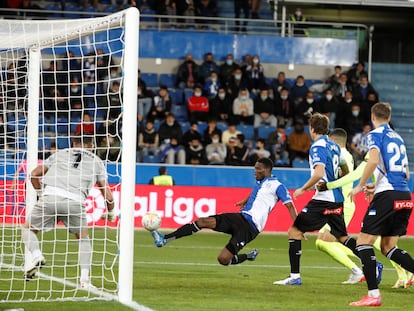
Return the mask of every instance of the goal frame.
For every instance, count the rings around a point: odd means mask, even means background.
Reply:
[[[119,25],[119,20],[123,15],[125,18],[124,27],[125,31],[124,54],[124,65],[123,78],[124,76],[122,113],[123,123],[122,154],[121,183],[120,210],[121,214],[119,218],[120,224],[119,232],[118,295],[119,302],[128,305],[134,304],[132,297],[133,282],[134,216],[135,186],[136,176],[136,123],[137,107],[136,103],[137,93],[138,69],[139,23],[139,11],[135,8],[130,8],[111,15],[103,22],[103,18],[91,19],[89,26],[84,24],[76,30],[63,36],[55,36],[36,44],[29,46],[28,97],[27,150],[27,171],[29,172],[36,167],[38,151],[39,99],[41,55],[41,50],[57,44],[79,38],[80,31],[86,35],[98,30],[104,29],[112,25]],[[26,207],[33,206],[36,200],[36,192],[30,184],[26,193]],[[15,48],[13,41],[10,48]]]

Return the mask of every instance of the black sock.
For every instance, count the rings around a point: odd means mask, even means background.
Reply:
[[[354,238],[350,237],[348,237],[348,238],[343,244],[349,248],[349,249],[353,251],[354,254],[358,257],[359,257],[359,253],[356,249],[356,240]]]
[[[291,273],[299,273],[300,271],[300,258],[302,253],[301,248],[301,240],[299,240],[289,239],[289,256],[291,268]]]
[[[405,269],[412,273],[414,273],[414,261],[410,254],[408,253],[404,250],[394,247],[387,253],[386,257],[391,260],[399,264]]]
[[[243,262],[247,259],[247,254],[238,254],[233,256],[230,264],[232,265],[239,264]]]
[[[362,269],[364,273],[366,280],[368,288],[368,290],[371,290],[378,289],[378,287],[376,275],[376,259],[374,251],[372,245],[360,245],[356,247],[356,249],[359,253],[359,258],[361,259],[362,265]]]
[[[194,221],[193,223],[184,225],[179,228],[175,231],[171,233],[165,235],[165,237],[164,237],[168,242],[185,236],[191,235],[201,230]]]

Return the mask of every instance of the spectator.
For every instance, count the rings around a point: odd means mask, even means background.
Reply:
[[[108,97],[109,99],[109,107],[108,118],[112,120],[118,118],[121,113],[121,106],[122,102],[121,101],[122,95],[119,82],[118,81],[114,81],[111,88],[110,88]],[[105,118],[107,117],[105,114]]]
[[[370,120],[371,114],[371,104],[368,103],[368,97],[370,94],[374,94],[375,98],[378,98],[378,94],[374,87],[373,86],[368,80],[368,75],[366,74],[361,74],[360,77],[360,82],[353,89],[353,97],[361,106],[361,113],[366,121]]]
[[[309,32],[306,28],[306,25],[302,23],[306,22],[306,19],[302,12],[301,8],[297,7],[299,8],[296,8],[295,13],[290,16],[290,19],[293,24],[292,27],[293,31],[293,35],[302,36],[309,36]]]
[[[200,79],[200,69],[198,63],[197,65],[193,59],[193,58],[192,54],[187,54],[185,58],[185,61],[178,67],[177,76],[177,86],[182,89],[186,88],[190,88],[193,89],[196,83],[198,83]]]
[[[211,143],[207,144],[206,149],[206,154],[208,162],[208,164],[213,165],[224,165],[227,153],[227,146],[220,142],[221,135],[217,132],[213,132],[211,135],[210,139]]]
[[[292,99],[295,105],[295,109],[302,103],[307,94],[309,90],[307,86],[305,84],[305,80],[303,76],[299,74],[296,79],[295,84],[291,87],[290,92],[291,99]]]
[[[263,65],[260,63],[260,59],[258,55],[255,55],[252,59],[252,63],[246,67],[245,75],[248,82],[248,87],[250,92],[257,94],[261,88],[265,86],[265,82],[264,69]]]
[[[329,122],[331,128],[336,128],[335,122],[336,116],[338,109],[339,103],[337,97],[333,96],[333,94],[332,89],[329,88],[325,90],[324,95],[321,99],[319,103],[319,111],[320,113],[325,115],[329,118],[330,122],[330,124]]]
[[[244,166],[249,164],[249,151],[248,147],[244,144],[245,138],[243,134],[237,134],[236,139],[232,138],[229,140],[229,144],[227,152],[226,164],[228,165],[239,166]]]
[[[182,140],[182,144],[186,147],[188,146],[193,139],[198,139],[200,142],[201,140],[201,135],[199,131],[198,130],[198,125],[197,121],[192,121],[190,127],[183,135]]]
[[[230,118],[232,114],[232,109],[233,101],[230,95],[226,93],[225,87],[221,86],[218,90],[217,96],[209,100],[209,117],[214,119],[228,123]]]
[[[365,71],[365,67],[364,63],[360,61],[350,69],[348,70],[347,74],[347,78],[351,87],[352,88],[356,87],[359,83],[360,81],[360,77],[363,75],[367,75],[367,72]]]
[[[240,66],[241,70],[242,70],[244,76],[246,73],[246,71],[247,67],[251,65],[252,63],[252,56],[250,54],[246,54],[245,56],[244,54],[243,60]]]
[[[69,88],[69,96],[70,114],[71,118],[77,119],[81,119],[82,111],[83,107],[84,107],[83,103],[82,94],[82,86],[79,82],[78,78],[76,76],[72,76]]]
[[[275,159],[275,166],[289,166],[289,154],[287,150],[288,148],[287,142],[288,142],[287,136],[285,130],[285,126],[279,124],[276,130],[270,134],[267,140],[266,144],[270,147]]]
[[[345,93],[345,97],[339,101],[339,104],[336,117],[335,123],[336,127],[342,128],[346,130],[347,126],[347,119],[350,115],[351,113],[351,108],[354,103],[353,98],[352,92],[350,91],[346,91]]]
[[[275,98],[275,114],[277,118],[278,122],[278,124],[283,124],[286,126],[290,126],[293,124],[293,120],[295,113],[295,109],[294,104],[290,97],[288,88],[282,88],[279,95]]]
[[[96,54],[93,52],[89,53],[88,53],[83,62],[83,81],[86,82],[95,82],[96,78],[96,70],[97,66],[96,61]]]
[[[153,108],[153,103],[154,93],[146,88],[146,84],[144,83],[139,83],[138,81],[138,87],[137,94],[138,98],[137,103],[138,103],[137,110],[137,115],[138,113],[137,120],[140,122],[144,121],[148,116],[150,113],[152,106]]]
[[[208,162],[205,149],[201,142],[199,138],[194,137],[186,147],[185,153],[186,155],[186,164],[197,165],[206,165]]]
[[[279,96],[282,89],[284,88],[288,90],[289,90],[291,86],[289,82],[286,79],[285,73],[282,70],[280,73],[279,71],[277,78],[272,80],[270,87],[272,91],[272,95],[275,100],[278,96]]]
[[[213,53],[209,52],[204,55],[204,60],[200,67],[200,78],[202,83],[204,84],[210,76],[212,71],[216,71],[214,72],[219,73],[219,68],[215,61],[214,60]]]
[[[352,155],[354,159],[355,166],[357,166],[363,161],[365,156],[368,151],[367,138],[368,134],[371,130],[371,124],[367,123],[363,125],[363,129],[362,132],[359,132],[354,135],[350,144],[350,150]]]
[[[195,0],[195,14],[196,16],[207,17],[216,17],[218,16],[217,9],[217,1],[215,0]],[[204,20],[199,19],[201,20],[197,20],[197,23],[207,25],[205,24],[210,24],[215,22],[211,20],[202,19]]]
[[[214,134],[218,134],[220,138],[219,140],[221,141],[221,138],[222,132],[217,126],[217,122],[215,119],[211,119],[208,121],[208,125],[207,127],[204,131],[202,141],[204,145],[207,145],[211,143],[211,136]]]
[[[254,165],[258,159],[263,158],[270,158],[271,154],[265,147],[265,139],[260,138],[256,140],[256,148],[255,148],[250,151],[249,158],[250,163]]]
[[[90,134],[95,135],[95,124],[92,119],[89,113],[88,112],[84,112],[83,115],[82,122],[76,126],[74,133],[75,136],[77,136],[85,134]]]
[[[230,139],[233,138],[235,139],[237,136],[238,135],[243,133],[237,129],[236,124],[232,122],[233,123],[229,123],[227,130],[223,131],[222,136],[222,140],[221,138],[222,143],[228,146],[230,142]]]
[[[161,146],[161,154],[160,152],[161,161],[168,164],[180,164],[184,165],[186,161],[186,156],[185,151],[182,145],[179,144],[179,142],[178,138],[174,136],[170,136],[169,142],[166,144]]]
[[[213,71],[210,74],[210,76],[204,84],[203,91],[204,89],[204,94],[206,95],[209,100],[216,97],[216,96],[221,85],[217,72]]]
[[[154,121],[150,119],[147,119],[145,125],[144,129],[138,133],[138,162],[142,162],[145,156],[158,154],[159,150],[159,136],[154,126]]]
[[[230,96],[232,99],[232,101],[238,96],[240,89],[248,88],[248,82],[243,73],[242,69],[240,68],[236,68],[230,81],[227,85],[227,92]]]
[[[244,124],[253,125],[254,121],[254,106],[253,101],[249,96],[249,91],[246,89],[241,89],[239,92],[239,96],[233,100],[233,114],[237,123],[242,123]]]
[[[234,61],[234,57],[233,54],[228,53],[226,56],[225,62],[219,67],[220,73],[220,79],[223,84],[223,85],[227,85],[230,81],[234,72],[240,66]]]
[[[310,145],[311,147],[311,140],[309,134],[304,131],[304,122],[300,119],[295,122],[294,129],[293,133],[289,135],[288,140],[288,144],[289,160],[291,164],[294,159],[297,158],[308,160]]]
[[[243,12],[243,18],[245,19],[242,23],[238,20],[236,22],[236,26],[235,30],[236,34],[238,32],[247,33],[247,19],[249,18],[250,12],[250,7],[249,0],[234,0],[234,4],[235,18],[238,19],[242,16],[241,15],[242,10]],[[239,26],[242,25],[242,27]]]
[[[97,154],[101,159],[111,161],[119,161],[121,154],[121,143],[119,133],[121,133],[120,119],[112,120],[107,120],[102,123],[102,126],[97,129]]]
[[[48,15],[43,12],[41,12],[43,10],[39,5],[35,4],[33,4],[31,0],[22,0],[21,4],[18,11],[17,10],[17,15],[23,18],[30,17],[48,17],[46,16]],[[26,12],[23,10],[36,10],[40,12],[27,12]]]
[[[315,106],[316,108],[316,105],[313,92],[309,91],[308,91],[303,101],[300,102],[295,108],[295,119],[302,119],[304,122],[304,124],[308,124],[308,120],[311,115],[316,111]]]
[[[363,116],[360,114],[361,110],[360,106],[356,103],[352,103],[351,110],[346,119],[346,127],[344,128],[347,132],[348,136],[349,143],[357,132],[358,133],[362,131],[364,122]]]
[[[262,0],[252,0],[251,3],[251,18],[254,19],[259,19],[259,12],[262,4]]]
[[[69,76],[71,81],[76,78],[77,81],[80,81],[82,77],[81,74],[81,68],[80,63],[77,57],[76,58],[74,54],[72,51],[68,51],[66,56],[62,61],[62,71],[65,72],[69,72]]]
[[[346,73],[341,73],[339,77],[339,83],[335,85],[335,86],[333,89],[333,93],[338,99],[339,100],[345,97],[345,93],[348,91],[352,91],[352,87],[350,85],[348,81],[348,78]]]
[[[331,75],[326,81],[326,83],[330,89],[337,89],[340,83],[340,77],[343,72],[342,69],[342,67],[338,65],[337,64],[334,68],[334,74]]]
[[[171,99],[169,95],[168,89],[165,85],[161,85],[157,95],[153,97],[153,104],[150,110],[149,114],[151,118],[163,121],[170,112],[171,108]]]
[[[274,114],[274,110],[275,106],[274,102],[269,96],[269,88],[261,88],[259,96],[255,97],[254,104],[254,127],[257,128],[261,125],[265,125],[277,127],[277,120]]]
[[[167,167],[163,166],[160,166],[158,170],[159,174],[150,179],[149,184],[160,186],[171,186],[175,185],[175,182],[172,176],[168,175],[168,171]]]
[[[182,134],[182,129],[180,124],[175,120],[175,116],[171,113],[169,113],[161,124],[158,131],[159,137],[159,139],[161,147],[165,147],[163,145],[169,144],[170,142],[171,137],[175,137],[178,142],[181,142],[183,133]]]
[[[195,85],[193,95],[189,98],[187,104],[189,115],[190,121],[193,122],[202,121],[206,122],[208,117],[209,111],[209,103],[208,99],[204,96],[202,94],[202,89],[201,85]]]

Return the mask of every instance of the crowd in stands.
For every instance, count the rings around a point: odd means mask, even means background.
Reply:
[[[275,78],[267,76],[258,55],[246,55],[242,63],[237,63],[231,54],[227,54],[223,63],[216,62],[213,53],[206,53],[203,62],[197,63],[189,53],[177,69],[175,86],[171,88],[162,85],[150,89],[140,75],[139,83],[138,110],[145,113],[138,116],[139,123],[138,156],[137,161],[146,163],[148,154],[158,161],[173,164],[252,165],[259,157],[270,157],[277,166],[292,166],[296,159],[307,161],[311,140],[308,131],[308,119],[311,114],[317,112],[327,115],[331,122],[331,128],[340,127],[347,131],[350,148],[358,164],[366,153],[364,145],[366,131],[370,129],[370,108],[379,100],[377,92],[371,84],[362,62],[357,63],[346,72],[339,66],[334,67],[334,74],[317,84],[310,85],[302,74],[293,79],[287,79],[284,72],[279,72]],[[173,99],[168,93],[182,94]]]

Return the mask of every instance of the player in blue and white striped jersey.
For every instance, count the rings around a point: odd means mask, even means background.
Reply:
[[[289,243],[289,255],[291,270],[288,278],[272,283],[276,285],[302,285],[302,280],[300,274],[300,259],[302,251],[301,241],[304,237],[304,232],[319,230],[327,224],[330,226],[332,235],[336,237],[339,241],[354,251],[356,244],[355,239],[348,237],[344,220],[343,209],[343,203],[344,199],[341,189],[335,189],[324,192],[316,191],[311,201],[305,206],[288,231]],[[340,171],[346,174],[348,169],[345,161],[342,161],[341,156],[340,146],[334,142],[329,140],[327,135],[329,130],[329,119],[322,114],[316,113],[309,120],[311,136],[314,142],[310,149],[309,161],[311,172],[311,176],[305,184],[294,192],[294,198],[296,198],[308,190],[314,189],[315,185],[320,182],[332,181],[340,177]]]
[[[367,188],[366,183],[374,173],[375,179],[374,195],[364,217],[360,235],[357,241],[357,250],[363,266],[363,271],[366,278],[368,289],[368,295],[363,297],[360,301],[352,302],[351,306],[378,306],[382,304],[381,297],[376,280],[376,260],[373,245],[378,236],[381,236],[381,252],[389,259],[399,264],[405,269],[414,273],[414,259],[406,252],[396,246],[400,236],[405,235],[413,204],[408,185],[409,174],[408,161],[405,144],[400,135],[390,128],[389,123],[391,116],[391,107],[385,103],[376,103],[371,110],[371,118],[374,128],[368,135],[367,142],[369,150],[369,158],[358,185],[351,191],[350,195],[353,199],[356,194]]]
[[[175,231],[165,235],[156,230],[151,232],[156,246],[161,247],[170,242],[176,239],[194,234],[204,228],[211,229],[215,231],[230,234],[231,238],[227,245],[223,248],[217,258],[219,263],[223,265],[230,265],[239,264],[247,260],[255,260],[259,250],[254,249],[247,254],[239,254],[245,245],[254,239],[263,229],[268,219],[268,216],[273,209],[276,203],[280,200],[288,209],[292,220],[296,219],[297,213],[287,188],[275,177],[271,175],[273,163],[269,158],[259,158],[255,165],[255,171],[256,183],[250,195],[243,200],[235,204],[241,208],[241,212],[226,213],[199,218],[195,222],[182,226]]]

